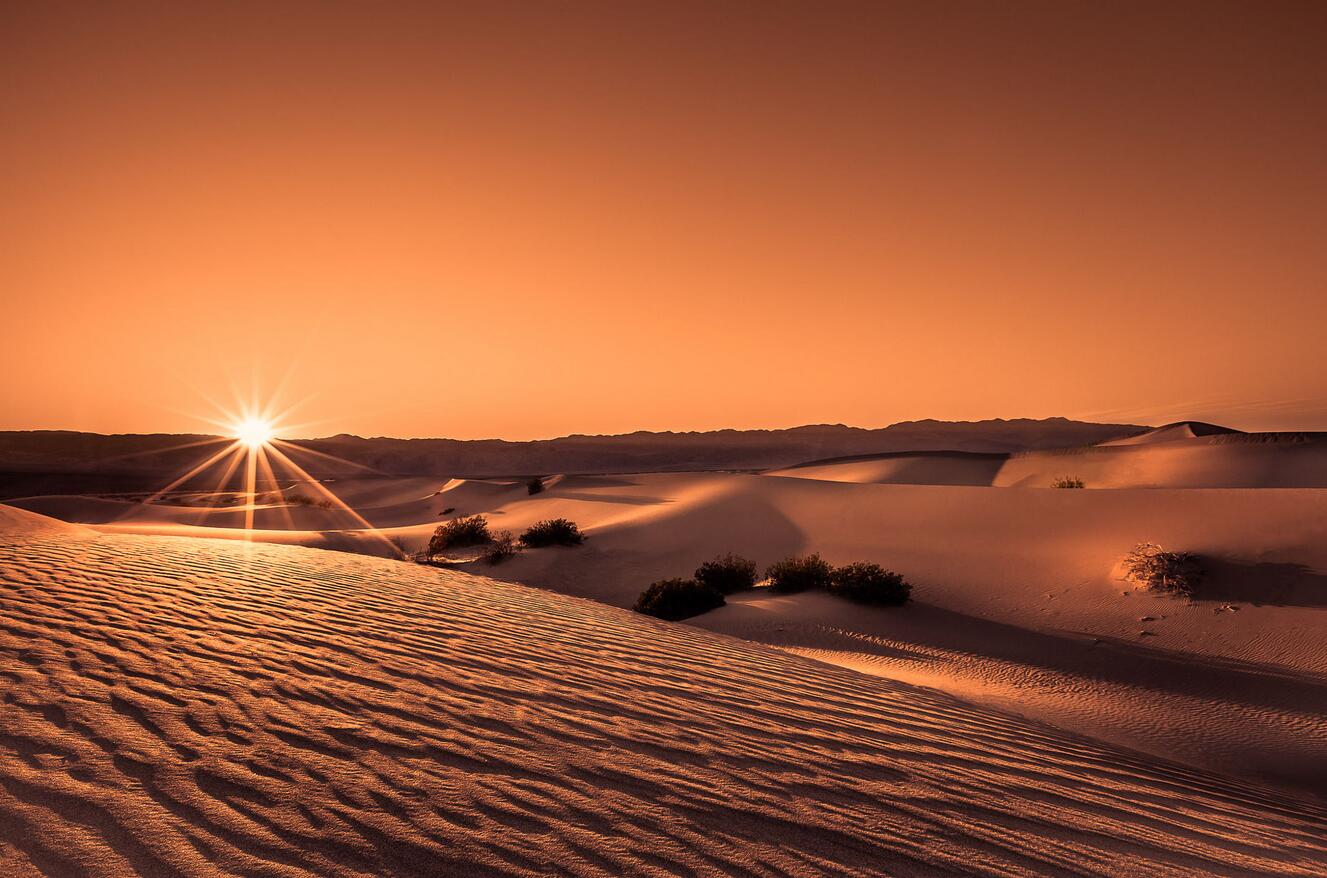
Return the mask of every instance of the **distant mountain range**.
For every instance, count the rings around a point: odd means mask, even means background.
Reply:
[[[348,435],[297,441],[293,444],[350,461],[350,466],[312,455],[297,455],[301,464],[316,477],[342,477],[364,473],[364,468],[387,474],[472,477],[569,473],[606,473],[705,470],[755,470],[788,466],[815,459],[885,452],[935,450],[1003,452],[1082,446],[1144,433],[1149,427],[1125,424],[1100,424],[1052,418],[951,422],[928,420],[905,422],[874,430],[838,425],[814,425],[775,430],[723,430],[703,432],[643,432],[606,436],[578,435],[535,441],[367,438]],[[201,435],[139,434],[108,435],[62,431],[0,431],[0,471],[7,474],[6,496],[14,496],[18,483],[31,484],[40,473],[82,476],[78,481],[131,482],[184,470],[206,457],[207,447],[179,447],[213,438]]]

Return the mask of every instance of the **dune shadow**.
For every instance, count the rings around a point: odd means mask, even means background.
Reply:
[[[568,474],[564,476],[560,484],[578,488],[621,487],[636,487],[640,485],[640,481],[619,477],[591,475]]]
[[[938,461],[932,457],[911,460],[899,466],[892,481],[902,484],[912,484],[958,486],[992,486],[1006,460],[1004,455],[971,459],[963,458],[955,460],[942,458]]]
[[[1193,597],[1197,601],[1243,602],[1258,605],[1309,607],[1327,607],[1327,575],[1299,563],[1248,562],[1230,558],[1205,557],[1201,559],[1204,576]]]
[[[555,496],[560,499],[570,499],[583,501],[643,506],[660,505],[675,502],[671,499],[665,498],[642,497],[633,495],[611,494],[604,494],[569,491],[556,491]]]

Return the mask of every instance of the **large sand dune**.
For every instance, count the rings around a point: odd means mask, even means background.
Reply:
[[[6,875],[484,875],[756,874],[761,875],[1323,875],[1327,869],[1327,811],[1311,802],[1100,744],[922,689],[589,602],[475,577],[340,553],[197,539],[101,535],[7,511],[0,520],[0,872]]]
[[[763,565],[790,554],[818,551],[833,563],[872,559],[904,573],[916,586],[916,604],[900,611],[867,609],[810,595],[767,599],[757,592],[732,599],[729,607],[693,620],[695,624],[804,651],[823,659],[947,689],[966,698],[1007,707],[1093,735],[1225,771],[1246,773],[1327,792],[1327,492],[1315,490],[1202,490],[1070,491],[879,485],[737,475],[648,476],[623,484],[522,499],[492,510],[491,521],[519,528],[539,518],[566,515],[591,529],[586,547],[532,551],[490,571],[494,575],[625,606],[653,579],[689,574],[698,563],[728,550],[745,554]],[[1144,539],[1201,553],[1208,559],[1209,579],[1201,599],[1191,602],[1136,593],[1117,578],[1119,557]]]

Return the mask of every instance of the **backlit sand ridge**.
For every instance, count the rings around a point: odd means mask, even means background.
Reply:
[[[1322,875],[1327,869],[1327,813],[1315,805],[1103,746],[922,690],[580,600],[477,578],[338,553],[176,538],[91,535],[14,512],[0,537],[0,749],[0,873],[204,875],[223,871],[257,875],[476,874],[902,874]]]

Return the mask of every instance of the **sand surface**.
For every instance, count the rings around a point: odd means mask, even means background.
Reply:
[[[938,689],[1096,738],[1202,767],[1327,796],[1327,491],[1317,489],[1165,489],[1069,490],[888,484],[787,476],[708,473],[558,477],[532,498],[521,481],[367,479],[335,483],[363,516],[409,548],[419,548],[442,517],[483,512],[495,528],[519,531],[542,518],[566,516],[591,534],[583,548],[532,550],[501,566],[462,565],[470,571],[626,607],[654,579],[688,574],[702,561],[726,551],[741,552],[764,566],[786,555],[817,551],[834,563],[870,559],[904,573],[915,584],[914,603],[903,610],[874,610],[815,595],[773,598],[754,591],[691,624],[782,647],[821,660]],[[1210,577],[1201,600],[1191,602],[1136,593],[1119,579],[1119,557],[1144,539],[1204,554]],[[345,513],[311,507],[266,505],[258,511],[255,539],[391,555],[393,546],[362,529],[345,529]],[[131,515],[97,527],[104,531],[244,538],[238,527],[195,526],[198,508],[120,503]],[[92,520],[109,502],[56,497],[30,501],[30,507]],[[284,512],[338,530],[286,530],[279,527]]]
[[[520,531],[542,518],[571,517],[590,535],[583,547],[531,550],[496,568],[459,557],[457,569],[626,608],[651,580],[688,575],[701,561],[732,550],[766,565],[787,555],[817,551],[833,563],[871,559],[903,573],[915,585],[914,601],[904,609],[867,609],[824,595],[771,596],[760,590],[730,597],[728,606],[687,623],[886,680],[889,685],[916,684],[972,704],[1204,771],[1327,802],[1327,488],[1255,487],[1264,475],[1273,485],[1294,480],[1318,451],[1314,441],[1259,440],[1201,430],[1192,435],[1173,429],[1131,444],[1002,458],[985,455],[898,455],[827,463],[764,474],[690,473],[550,477],[545,492],[531,497],[522,480],[350,478],[328,484],[381,532],[367,531],[344,512],[295,502],[298,487],[257,503],[255,533],[241,531],[244,508],[201,509],[187,496],[150,505],[86,497],[41,497],[20,501],[29,509],[90,525],[67,533],[85,541],[92,533],[228,537],[392,556],[389,537],[410,549],[422,547],[438,522],[460,515],[484,513],[494,529]],[[1252,483],[1240,488],[1134,487],[1080,490],[995,486],[1030,459],[1046,473],[1087,471],[1058,465],[1059,461],[1131,459],[1134,473],[1149,471],[1183,484],[1202,468],[1206,481]],[[1119,559],[1141,540],[1199,553],[1208,572],[1204,591],[1192,601],[1142,594],[1120,580]]]
[[[1123,750],[902,683],[583,600],[472,576],[343,553],[195,538],[101,535],[7,510],[0,517],[0,787],[0,873],[7,875],[426,875],[469,874],[1322,875],[1327,867],[1327,810],[1312,801]]]

